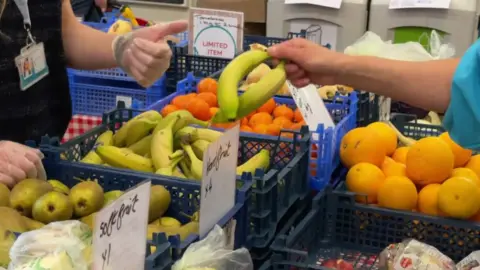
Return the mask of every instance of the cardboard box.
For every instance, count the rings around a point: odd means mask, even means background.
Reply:
[[[224,10],[242,12],[244,13],[244,18],[245,22],[251,22],[262,23],[266,22],[266,8],[267,0],[197,0],[197,7],[204,8]]]

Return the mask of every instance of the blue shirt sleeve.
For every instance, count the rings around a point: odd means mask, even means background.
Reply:
[[[477,40],[466,52],[461,59],[453,78],[451,92],[451,100],[443,121],[443,125],[449,133],[450,137],[458,144],[465,148],[476,150],[480,150],[480,40]]]

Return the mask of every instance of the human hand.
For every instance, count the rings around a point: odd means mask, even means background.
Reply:
[[[144,87],[149,87],[164,74],[165,71],[169,68],[172,52],[165,37],[186,31],[188,26],[187,21],[176,21],[170,23],[154,25],[149,27],[142,28],[127,34],[119,36],[113,41],[113,46],[114,56],[119,66],[123,68],[129,75],[136,79],[138,83]]]
[[[42,180],[46,180],[46,174],[42,163],[43,155],[38,149],[36,149],[10,141],[0,141],[0,182],[11,188],[17,183],[27,178],[34,178]]]
[[[342,63],[346,55],[328,49],[322,46],[302,38],[298,38],[286,41],[268,48],[268,52],[273,58],[287,60],[285,67],[287,73],[287,77],[294,86],[301,88],[311,83],[319,85],[331,85],[336,84],[336,79],[342,68]]]

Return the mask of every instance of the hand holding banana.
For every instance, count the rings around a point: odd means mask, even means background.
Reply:
[[[188,24],[186,21],[176,21],[147,27],[116,37],[112,45],[115,59],[120,67],[121,67],[131,76],[136,79],[138,83],[144,87],[149,87],[162,76],[169,66],[172,53],[165,37],[186,31]]]
[[[246,116],[261,106],[276,94],[283,86],[286,80],[285,64],[282,61],[277,67],[270,71],[255,84],[250,86],[248,91],[239,96],[238,95],[239,82],[250,72],[270,57],[265,49],[251,49],[238,56],[227,65],[221,75],[218,81],[218,102],[220,110],[213,118],[211,122],[218,123],[223,123],[238,120]]]

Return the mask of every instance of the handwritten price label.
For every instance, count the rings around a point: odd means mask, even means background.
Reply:
[[[217,222],[233,208],[235,203],[236,175],[236,171],[238,155],[239,135],[239,124],[226,131],[217,141],[210,144],[204,154],[203,161],[203,172],[201,189],[200,212],[199,231],[202,238],[207,235]]]
[[[94,269],[99,270],[138,269],[144,269],[146,250],[146,240],[149,208],[151,182],[149,181],[140,184],[126,192],[119,198],[96,214],[95,221],[93,245],[94,254]]]
[[[319,95],[316,87],[312,84],[302,88],[297,88],[287,81],[288,86],[290,90],[292,96],[295,102],[311,131],[316,131],[317,127],[320,123],[324,124],[325,128],[331,127],[335,127],[335,125],[330,114],[323,101]]]

